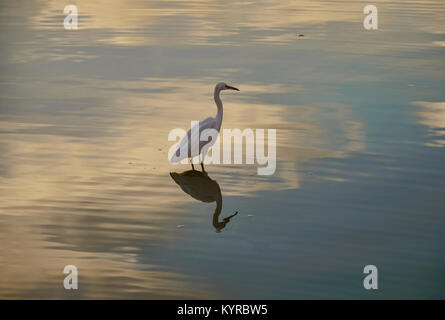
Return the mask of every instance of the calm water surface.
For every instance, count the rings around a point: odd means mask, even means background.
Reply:
[[[363,3],[359,1],[123,1],[70,1],[79,8],[79,30],[67,31],[63,27],[65,1],[0,1],[0,298],[445,298],[445,2],[441,0],[373,1],[379,10],[379,31],[363,30]],[[188,127],[191,121],[214,115],[213,86],[221,80],[240,88],[241,92],[224,92],[224,128],[277,128],[277,172],[272,176],[258,176],[254,165],[208,165],[209,177],[169,174],[189,170],[189,165],[172,166],[167,160],[169,130]],[[370,264],[379,267],[379,291],[363,290],[363,266]],[[64,265],[76,265],[79,272],[79,291],[63,290]],[[197,188],[195,198],[184,192],[180,183],[188,183]]]

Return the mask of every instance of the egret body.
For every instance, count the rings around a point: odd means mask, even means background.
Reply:
[[[214,92],[214,100],[217,107],[217,113],[216,117],[210,117],[198,123],[187,132],[180,142],[177,149],[170,160],[173,164],[187,158],[193,158],[202,154],[201,166],[203,171],[205,171],[203,163],[208,150],[216,141],[216,137],[209,137],[209,139],[205,141],[200,141],[201,134],[204,130],[211,129],[216,130],[219,134],[223,118],[223,105],[220,96],[220,92],[223,90],[234,90],[239,91],[239,89],[228,85],[220,81],[215,87]],[[191,148],[196,141],[197,148]],[[194,171],[194,166],[192,162],[192,167]],[[199,131],[197,127],[197,126],[199,126]]]

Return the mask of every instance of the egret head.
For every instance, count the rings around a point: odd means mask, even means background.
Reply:
[[[215,88],[215,91],[228,90],[234,90],[239,91],[239,89],[234,87],[230,86],[223,82],[221,82],[217,84]]]

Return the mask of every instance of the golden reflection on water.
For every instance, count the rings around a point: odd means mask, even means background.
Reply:
[[[2,234],[4,244],[14,241],[15,250],[8,250],[9,246],[2,246],[1,258],[9,261],[3,269],[3,286],[16,290],[3,292],[4,297],[21,296],[43,283],[49,286],[57,282],[66,261],[88,271],[82,272],[94,289],[96,282],[117,281],[113,272],[125,263],[125,271],[118,276],[128,278],[128,294],[139,295],[183,297],[200,295],[190,288],[190,278],[183,283],[172,273],[141,271],[138,262],[138,251],[132,252],[131,260],[115,262],[127,258],[128,253],[120,250],[129,241],[137,241],[140,237],[155,246],[175,236],[176,215],[181,213],[183,198],[171,195],[179,192],[166,177],[169,171],[188,169],[188,165],[172,166],[167,159],[168,149],[174,143],[167,141],[168,131],[179,126],[187,129],[190,120],[196,120],[217,113],[211,95],[213,79],[186,81],[182,79],[145,79],[141,81],[122,81],[90,80],[71,78],[79,83],[85,97],[97,95],[107,98],[91,110],[90,117],[83,119],[79,110],[63,114],[63,119],[57,115],[45,114],[26,123],[11,120],[2,123],[8,138],[2,140],[3,147],[2,160],[7,173],[0,177],[1,210],[7,213],[7,225],[16,217],[21,226]],[[298,117],[283,105],[272,105],[222,94],[225,110],[223,128],[278,128],[277,146],[278,162],[276,175],[271,179],[255,175],[256,167],[208,165],[207,171],[215,174],[222,183],[225,195],[252,196],[259,190],[295,189],[299,187],[301,178],[297,171],[298,164],[324,157],[344,157],[350,152],[361,150],[365,146],[361,123],[349,119],[347,108],[338,108],[328,119],[338,124],[333,130],[342,133],[346,144],[340,148],[332,148],[328,130],[319,119],[320,108],[309,106],[294,106]],[[297,89],[280,84],[240,83],[240,88],[246,97],[267,91],[281,93]],[[52,81],[52,99],[69,99],[76,96]],[[48,231],[42,230],[42,225],[62,239],[68,239],[69,246],[59,245],[55,250],[45,235]],[[222,230],[231,219],[226,217],[219,218],[220,212],[214,212],[212,222],[216,230]],[[170,281],[185,291],[158,291],[156,286],[171,287]],[[28,265],[36,266],[39,283],[33,283]],[[106,293],[97,288],[88,293],[88,297],[107,297]],[[132,288],[132,279],[140,279],[143,283]],[[29,281],[31,288],[17,281]],[[36,99],[41,95],[40,90],[35,90]],[[100,247],[100,256],[94,253]],[[221,207],[216,197],[217,209]],[[56,296],[65,294],[57,291]]]
[[[360,21],[360,17],[354,14],[354,8],[362,9],[362,5],[345,2],[336,3],[306,0],[294,1],[260,1],[256,2],[242,1],[230,1],[223,3],[216,1],[180,1],[173,4],[168,1],[158,1],[148,2],[136,0],[125,1],[121,0],[99,0],[95,1],[77,0],[71,3],[79,7],[81,15],[85,17],[81,27],[85,29],[101,29],[105,28],[118,29],[125,33],[128,30],[162,23],[164,18],[170,18],[185,17],[190,19],[190,29],[183,30],[191,35],[200,36],[211,36],[226,35],[224,29],[229,28],[229,32],[234,30],[238,27],[249,27],[259,29],[280,28],[298,24],[320,24],[332,21]],[[54,28],[51,22],[51,18],[60,13],[61,9],[67,4],[60,0],[47,1],[32,19],[36,28]]]
[[[52,299],[63,298],[90,298],[99,299],[110,298],[118,292],[121,298],[141,298],[149,296],[155,299],[190,298],[198,298],[204,295],[215,298],[219,297],[210,288],[197,278],[190,277],[155,265],[141,264],[138,258],[139,254],[139,248],[125,247],[118,248],[120,252],[91,252],[75,250],[68,246],[58,245],[46,239],[45,232],[40,226],[49,223],[47,219],[40,214],[38,220],[34,218],[1,218],[2,225],[8,225],[8,228],[2,228],[0,235],[1,246],[0,251],[2,277],[0,277],[0,295],[1,299],[28,298]],[[79,290],[75,292],[67,292],[61,285],[64,277],[63,270],[68,261],[77,267],[79,274]]]
[[[87,119],[78,118],[81,111],[73,111],[63,116],[63,123],[74,122],[72,126],[62,125],[56,116],[44,115],[39,124],[8,122],[9,131],[8,140],[4,141],[6,151],[4,155],[10,178],[2,185],[7,186],[4,195],[21,193],[19,203],[26,203],[42,197],[53,198],[62,191],[72,190],[73,185],[63,183],[69,181],[94,187],[99,183],[102,187],[97,191],[107,194],[116,187],[100,181],[109,179],[108,175],[126,177],[129,181],[133,175],[150,177],[152,186],[158,184],[153,180],[162,180],[173,166],[167,161],[168,150],[174,143],[167,140],[169,131],[175,128],[189,129],[191,120],[198,120],[216,114],[216,108],[212,100],[210,83],[214,83],[216,79],[195,80],[177,79],[147,79],[140,81],[79,80],[85,98],[95,95],[106,97],[106,101],[94,107]],[[296,106],[292,109],[284,105],[264,104],[260,101],[251,101],[223,94],[224,112],[223,128],[274,128],[278,129],[277,142],[278,165],[274,182],[256,175],[254,166],[242,167],[248,174],[242,179],[234,180],[225,188],[228,195],[245,195],[260,190],[294,189],[299,186],[299,178],[295,170],[300,163],[323,157],[345,157],[348,153],[363,150],[365,142],[361,123],[353,119],[346,106],[339,106],[331,112],[327,120],[331,123],[336,123],[336,127],[327,127],[320,118],[323,108],[316,106]],[[260,92],[275,93],[291,92],[294,88],[277,84],[273,85],[240,83],[244,96],[255,95]],[[52,98],[57,99],[75,97],[74,93],[68,92],[53,85]],[[211,170],[229,173],[242,168],[210,166]],[[90,189],[75,191],[76,196],[88,196]],[[70,137],[70,130],[75,134],[87,135],[87,139]],[[334,140],[328,130],[343,134]],[[139,184],[130,184],[129,189],[139,190]],[[338,138],[346,142],[341,146],[336,145]],[[31,173],[34,181],[28,181]],[[159,196],[155,202],[163,201]]]
[[[236,37],[246,30],[260,32],[250,34],[246,40],[244,35],[242,41],[272,42],[276,44],[294,42],[299,29],[304,29],[308,26],[322,26],[329,23],[342,22],[354,23],[360,28],[363,17],[363,4],[355,1],[343,1],[339,2],[311,0],[287,1],[228,1],[224,2],[203,0],[195,1],[167,1],[113,0],[109,1],[103,0],[90,1],[86,0],[78,0],[70,2],[79,8],[79,31],[95,30],[99,33],[82,33],[82,37],[78,38],[73,34],[51,38],[54,42],[65,43],[69,45],[71,41],[122,46],[165,45],[190,44],[199,45],[211,45],[215,43],[237,45]],[[444,10],[439,1],[423,1],[422,6],[414,2],[377,0],[372,3],[377,6],[381,12],[381,20],[388,29],[398,29],[410,24],[413,16],[420,15],[421,23],[417,20],[418,27],[428,32],[443,32],[443,26],[440,22]],[[33,1],[24,8],[13,6],[4,8],[4,15],[24,15],[31,28],[50,31],[60,31],[63,9],[67,3],[61,0]],[[325,32],[311,27],[311,38],[326,38]],[[407,12],[395,22],[390,16],[401,12]],[[390,45],[380,50],[391,50]],[[172,27],[172,21],[181,28]],[[359,41],[360,37],[354,37],[354,41]],[[355,50],[362,50],[357,45]],[[372,50],[373,46],[365,49]]]

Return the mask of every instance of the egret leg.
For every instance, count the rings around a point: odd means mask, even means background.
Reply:
[[[192,167],[192,170],[195,170],[193,163],[191,163]]]
[[[202,154],[202,160],[201,158],[201,154],[199,158],[200,162],[201,161],[200,165],[201,163],[202,172],[205,173],[206,173],[204,166],[204,163],[203,165],[205,156],[206,155]]]

